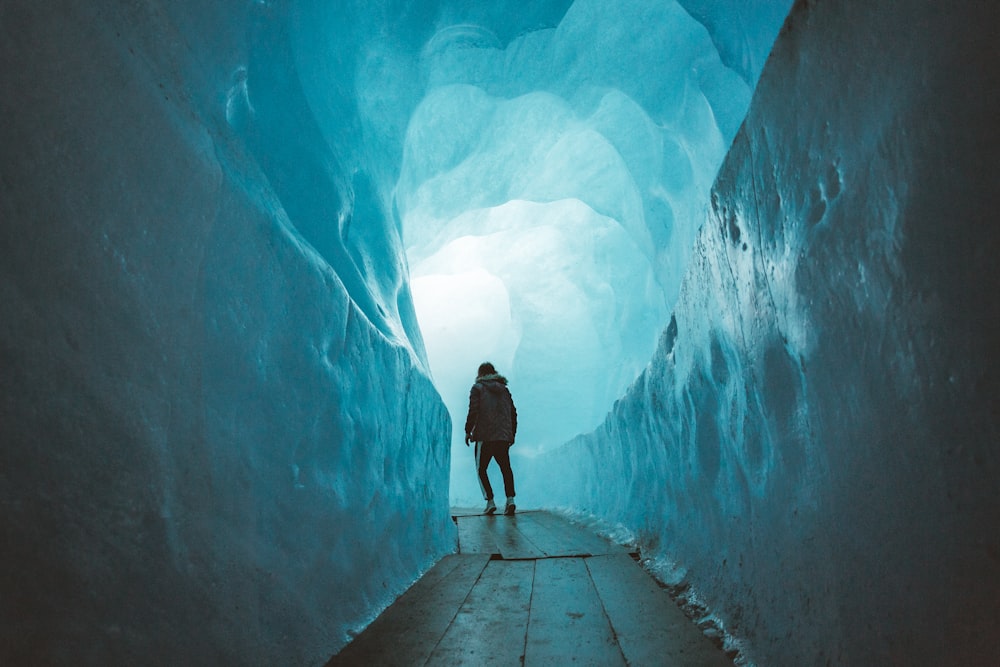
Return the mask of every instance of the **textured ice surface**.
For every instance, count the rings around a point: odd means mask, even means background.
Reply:
[[[4,3],[0,12],[0,388],[1,662],[124,664],[319,664],[455,542],[448,516],[449,408],[461,420],[474,366],[488,356],[510,377],[523,422],[517,451],[538,452],[597,425],[562,449],[514,464],[526,504],[571,506],[634,532],[649,555],[686,581],[760,664],[990,664],[998,628],[997,394],[997,110],[996,8],[988,3],[800,3],[767,67],[749,122],[737,132],[786,3],[723,1],[396,3],[370,0],[220,3],[216,2]],[[459,446],[455,478],[475,488],[467,449]],[[422,344],[407,274],[427,341]],[[445,400],[429,384],[426,357]]]
[[[577,0],[553,27],[529,31],[505,42],[489,26],[465,23],[441,27],[422,47],[418,70],[427,87],[408,122],[396,198],[416,294],[416,305],[435,379],[455,423],[452,486],[453,503],[478,502],[478,492],[461,437],[469,388],[478,362],[489,359],[508,377],[522,416],[517,454],[531,456],[599,424],[611,404],[645,366],[676,296],[695,234],[703,218],[712,179],[746,109],[760,64],[781,19],[773,10],[736,28],[731,22],[716,39],[678,3],[644,0],[621,6],[593,0]],[[730,59],[741,60],[745,78],[720,60],[720,43]],[[705,17],[721,10],[701,7]]]
[[[454,548],[454,527],[448,519],[448,414],[421,365],[397,229],[379,210],[367,162],[324,142],[300,89],[283,16],[260,2],[226,9],[201,3],[3,3],[0,14],[0,366],[0,664],[320,664],[438,558]]]
[[[634,529],[649,556],[676,564],[696,592],[744,642],[744,657],[758,664],[914,664],[983,665],[996,661],[995,637],[1000,630],[1000,581],[998,424],[1000,307],[997,163],[1000,74],[995,45],[998,8],[982,3],[944,11],[932,2],[859,2],[798,4],[770,56],[745,123],[726,158],[673,316],[650,365],[600,428],[537,460],[530,483],[551,491],[553,503],[591,512]]]

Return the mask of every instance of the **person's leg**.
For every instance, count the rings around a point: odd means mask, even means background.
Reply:
[[[505,493],[509,502],[515,495],[514,479],[509,456],[509,449],[511,445],[509,443],[497,442],[493,451],[493,455],[496,459],[500,467],[503,478]]]
[[[484,499],[490,502],[493,498],[493,492],[486,470],[492,455],[490,449],[487,445],[489,443],[475,442],[475,450],[477,473]]]

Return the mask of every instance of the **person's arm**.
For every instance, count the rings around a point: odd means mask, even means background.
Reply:
[[[512,397],[510,400],[512,423],[512,445],[516,439],[517,423],[517,412],[513,402]]]
[[[465,443],[467,447],[471,439],[473,438],[476,424],[478,420],[478,416],[480,399],[479,384],[474,384],[470,391],[469,408],[467,418],[465,425]]]

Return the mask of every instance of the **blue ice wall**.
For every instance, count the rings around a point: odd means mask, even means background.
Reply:
[[[681,297],[650,367],[615,406],[603,426],[537,463],[534,472],[556,491],[553,500],[631,527],[663,571],[692,590],[743,643],[744,658],[760,665],[993,665],[1000,624],[1000,504],[997,500],[1000,432],[1000,299],[997,166],[1000,68],[996,50],[997,6],[986,2],[943,8],[936,2],[797,3],[763,72],[747,118],[720,171]]]
[[[395,196],[410,122],[428,87],[459,73],[496,74],[458,56],[488,46],[530,64],[547,31],[586,40],[602,30],[585,17],[602,3],[343,1],[0,3],[0,532],[0,663],[320,664],[454,542],[447,519],[448,417],[426,374],[401,251]],[[553,490],[530,501],[577,506],[636,529],[648,552],[674,563],[760,664],[981,664],[997,629],[997,520],[996,231],[996,11],[981,3],[954,9],[908,0],[902,3],[799,3],[718,181],[708,217],[685,286],[653,362],[601,430],[518,472],[520,484]],[[784,3],[683,0],[680,5],[704,26],[721,62],[753,86]],[[497,99],[547,90],[571,99],[592,68],[655,106],[668,100],[657,67],[592,56],[569,40],[550,52],[576,67],[540,67],[531,79],[479,79]],[[743,104],[718,94],[708,107],[727,139],[741,121]],[[611,133],[629,144],[628,124]],[[423,69],[426,54],[442,67]]]
[[[288,7],[276,3],[1,3],[0,16],[0,457],[0,664],[321,664],[455,542],[447,507],[449,416],[426,374],[406,288],[397,230],[383,207],[371,157],[326,138],[303,90]],[[330,78],[345,129],[359,126],[349,68]]]
[[[368,45],[371,81],[393,80],[390,90],[420,92],[419,103],[408,119],[395,198],[412,275],[412,289],[435,382],[454,418],[452,502],[463,505],[482,502],[461,429],[476,366],[488,358],[508,377],[516,401],[523,406],[514,458],[531,457],[601,423],[609,408],[647,364],[678,292],[714,177],[746,111],[759,68],[782,21],[774,10],[791,2],[771,1],[769,12],[749,16],[736,2],[702,6],[705,22],[727,28],[714,35],[675,1],[633,0],[621,6],[599,0],[576,0],[555,23],[506,38],[512,31],[489,21],[442,24],[409,62],[399,57],[400,48],[379,42]],[[403,61],[411,64],[403,86],[389,77]],[[382,119],[385,99],[360,95]],[[742,64],[743,77],[723,62],[722,54]],[[529,503],[536,491],[524,488]]]

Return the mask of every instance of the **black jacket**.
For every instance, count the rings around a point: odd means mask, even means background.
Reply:
[[[470,391],[469,410],[465,426],[465,431],[470,440],[481,442],[495,441],[513,443],[515,439],[517,427],[517,413],[510,393],[507,387],[507,379],[497,373],[477,378]]]

